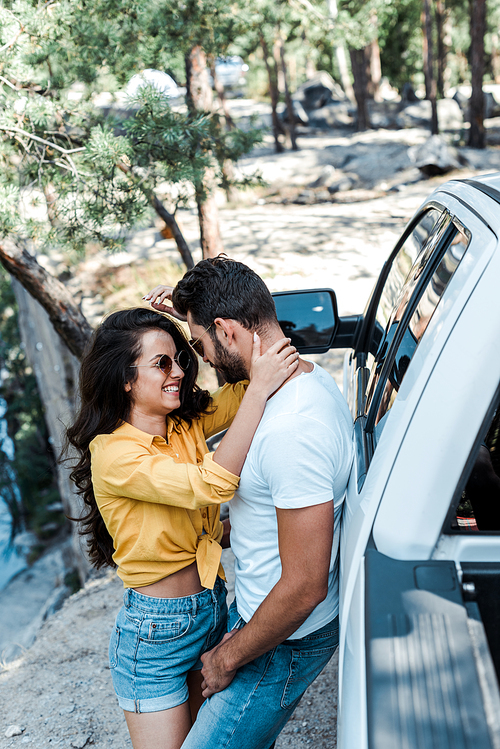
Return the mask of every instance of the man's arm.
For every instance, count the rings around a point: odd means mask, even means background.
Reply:
[[[333,500],[323,504],[297,509],[277,509],[279,549],[282,567],[281,578],[261,604],[248,624],[237,632],[229,633],[217,647],[202,656],[203,694],[205,698],[226,688],[235,676],[237,669],[286,640],[307,618],[314,609],[327,596],[329,568],[333,541],[334,521]]]

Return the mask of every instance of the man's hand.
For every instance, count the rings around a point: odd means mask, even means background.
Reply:
[[[203,697],[207,698],[224,689],[232,682],[236,673],[236,670],[227,671],[224,664],[224,660],[223,656],[225,643],[237,634],[237,629],[226,634],[218,645],[214,648],[201,656],[203,664],[202,672],[203,680],[201,687]]]
[[[147,293],[143,298],[146,301],[150,301],[151,306],[156,310],[167,313],[179,320],[186,322],[186,316],[177,311],[172,305],[163,304],[167,300],[171,301],[173,291],[173,287],[161,285],[159,285]]]

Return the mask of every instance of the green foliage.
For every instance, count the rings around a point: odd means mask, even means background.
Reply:
[[[404,84],[408,82],[414,82],[415,78],[422,70],[422,35],[421,22],[422,0],[401,0],[393,5],[392,12],[386,14],[379,27],[379,40],[381,59],[382,75],[387,77],[392,86],[401,91]]]
[[[42,408],[37,389],[35,376],[27,361],[20,341],[17,323],[17,304],[6,271],[0,271],[0,365],[2,373],[0,396],[6,401],[7,407],[4,417],[8,426],[8,433],[14,444],[13,459],[0,450],[0,490],[12,516],[13,534],[25,527],[36,533],[42,541],[48,539],[65,525],[64,513],[51,510],[50,505],[61,502],[57,486],[53,455],[50,446]]]
[[[3,106],[0,116],[0,236],[15,235],[16,240],[82,252],[90,240],[112,249],[119,247],[132,227],[151,221],[151,202],[160,197],[168,202],[168,211],[173,212],[194,194],[203,195],[203,177],[207,169],[213,169],[221,184],[225,182],[222,166],[227,159],[236,160],[262,138],[255,128],[245,133],[225,133],[224,123],[214,116],[172,110],[166,97],[150,87],[141,89],[135,99],[106,114],[92,103],[104,82],[119,86],[144,67],[178,66],[194,43],[202,43],[208,52],[224,52],[230,35],[242,26],[235,6],[216,0],[191,0],[185,2],[100,0],[63,0],[57,4],[33,5],[27,0],[17,0],[0,12],[0,46],[7,50],[0,73],[0,95]]]
[[[394,16],[400,3],[395,3],[391,0],[342,0],[338,3],[339,11],[336,27],[337,38],[344,40],[348,46],[354,49],[362,49],[378,37],[379,28]]]

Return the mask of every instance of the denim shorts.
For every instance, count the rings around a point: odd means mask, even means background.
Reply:
[[[225,584],[218,577],[213,590],[207,589],[195,595],[178,598],[157,598],[144,595],[132,589],[124,590],[124,606],[119,611],[109,645],[109,658],[114,687],[120,707],[126,711],[139,713],[160,711],[180,705],[188,700],[187,673],[202,669],[201,655],[215,646],[222,638],[225,632],[227,613]]]

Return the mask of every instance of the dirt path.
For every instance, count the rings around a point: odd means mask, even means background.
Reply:
[[[91,746],[97,749],[132,749],[122,710],[118,707],[112,687],[107,657],[109,635],[123,594],[122,584],[113,572],[105,577],[91,582],[82,590],[67,600],[61,610],[48,619],[33,645],[21,658],[4,666],[0,675],[0,748],[30,746],[40,749],[56,748],[67,749]],[[317,749],[330,749],[335,746],[336,726],[336,657],[307,692],[291,720],[277,741],[277,748],[301,749],[313,743]],[[225,551],[224,564],[229,573],[232,568],[231,552]],[[231,600],[234,594],[233,579],[230,573],[228,583]]]

